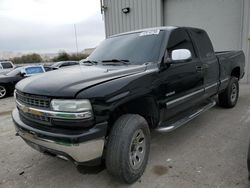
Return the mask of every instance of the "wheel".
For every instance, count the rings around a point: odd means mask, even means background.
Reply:
[[[229,82],[228,87],[223,92],[219,94],[219,105],[226,108],[230,108],[234,107],[237,103],[239,95],[239,87],[238,78],[232,76]]]
[[[1,99],[7,96],[7,90],[5,86],[0,85],[0,99]]]
[[[106,155],[105,159],[107,171],[112,175],[117,178],[121,181],[129,184],[133,183],[139,179],[142,175],[146,167],[148,159],[150,147],[150,131],[147,123],[145,119],[139,115],[132,114],[128,114],[122,116],[117,120],[112,128],[108,139]]]

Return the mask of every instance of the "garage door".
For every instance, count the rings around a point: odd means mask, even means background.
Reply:
[[[242,30],[243,16],[243,0],[164,0],[164,24],[167,25],[184,26],[188,26],[199,27],[205,29],[208,33],[214,45],[215,51],[224,50],[241,49]]]

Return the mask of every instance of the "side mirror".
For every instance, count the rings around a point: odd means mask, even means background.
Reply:
[[[22,77],[26,77],[26,74],[24,73],[20,73],[21,78]]]
[[[20,73],[21,77],[26,77],[27,75],[25,71],[23,70],[22,69]]]
[[[173,62],[178,61],[176,62],[181,61],[186,61],[191,59],[192,57],[190,50],[186,49],[176,49],[178,50],[173,50],[171,55],[171,59]]]

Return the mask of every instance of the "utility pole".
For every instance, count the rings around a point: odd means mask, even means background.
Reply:
[[[74,24],[75,35],[75,39],[76,47],[77,55],[79,53],[78,48],[78,42],[76,28],[76,24]]]

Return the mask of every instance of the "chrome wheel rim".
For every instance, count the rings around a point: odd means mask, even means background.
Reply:
[[[136,169],[140,168],[144,160],[146,151],[146,144],[145,135],[141,129],[138,129],[134,134],[131,141],[129,153],[129,159],[131,167],[136,170]]]
[[[2,98],[6,95],[6,91],[5,87],[1,86],[0,87],[0,98]]]
[[[231,98],[231,102],[235,102],[235,101],[237,97],[237,87],[235,83],[232,84]]]

